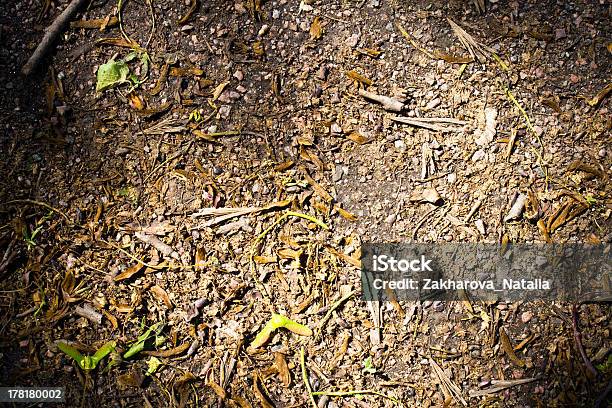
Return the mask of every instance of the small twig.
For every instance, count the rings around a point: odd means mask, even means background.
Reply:
[[[435,207],[424,215],[417,224],[413,231],[412,238],[413,241],[415,241],[417,236],[417,233],[420,228],[430,215],[442,207]]]
[[[305,363],[305,351],[303,345],[301,348],[300,359],[303,381],[304,383],[309,396],[309,400],[310,400],[314,408],[318,408],[313,395],[312,389],[309,382]]]
[[[353,290],[345,295],[333,304],[327,312],[326,314],[321,321],[319,325],[319,333],[325,325],[331,316],[334,310],[335,310],[343,303],[356,293],[356,290]]]
[[[43,38],[27,62],[23,67],[21,73],[26,76],[31,74],[41,61],[44,56],[49,50],[53,43],[63,30],[67,24],[74,16],[80,7],[88,1],[86,0],[73,0],[69,5],[55,20],[47,29]]]
[[[68,222],[72,224],[70,218],[63,212],[57,209],[46,203],[34,200],[26,199],[15,199],[17,200],[12,200],[4,203],[0,205],[0,207],[2,207],[11,204],[30,204],[44,207],[59,214],[68,221]]]
[[[598,376],[598,372],[592,364],[585,351],[582,342],[582,336],[578,324],[578,307],[575,303],[572,306],[572,323],[574,339],[577,347],[582,358],[588,370],[592,374],[593,378]]]
[[[368,394],[375,395],[388,399],[396,404],[400,402],[394,398],[373,390],[351,390],[353,391],[348,391],[328,392],[324,391],[316,392],[312,393],[312,395],[317,395],[317,396],[321,395],[341,397],[357,395],[364,395]]]
[[[368,100],[374,101],[381,104],[383,108],[389,111],[400,112],[404,109],[404,104],[400,101],[393,98],[381,95],[376,94],[360,89],[358,94]]]

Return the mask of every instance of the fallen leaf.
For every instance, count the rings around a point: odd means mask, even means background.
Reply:
[[[360,145],[363,145],[370,142],[371,140],[367,138],[357,131],[352,131],[345,137],[350,140]]]
[[[164,303],[167,308],[171,310],[173,307],[173,305],[167,293],[164,289],[157,285],[150,287],[150,289],[155,298],[159,301]]]
[[[322,35],[322,29],[321,22],[319,16],[316,16],[313,21],[310,28],[310,35],[311,39],[315,40],[319,39]]]
[[[346,72],[347,77],[348,77],[353,80],[368,86],[372,85],[373,83],[370,79],[360,74],[353,70]]]
[[[286,388],[290,386],[291,380],[290,373],[284,354],[277,352],[274,353],[275,361],[274,365],[278,371],[279,377],[283,383]]]
[[[130,278],[141,270],[144,266],[142,263],[138,262],[137,264],[131,266],[124,271],[119,274],[119,275],[115,276],[114,281],[117,282]]]

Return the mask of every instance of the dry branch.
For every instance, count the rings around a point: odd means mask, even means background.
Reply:
[[[67,24],[74,16],[80,7],[85,4],[88,0],[73,0],[69,5],[55,20],[52,25],[47,28],[44,36],[32,55],[22,69],[22,74],[26,76],[30,75],[40,62],[44,56],[49,50],[56,39],[62,32]]]

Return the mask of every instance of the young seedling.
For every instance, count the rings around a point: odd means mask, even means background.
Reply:
[[[142,335],[140,335],[136,341],[128,350],[123,356],[126,360],[127,359],[139,353],[143,350],[145,346],[145,342],[151,337],[155,336],[156,340],[155,342],[157,346],[161,341],[163,344],[163,337],[160,337],[159,334],[164,327],[163,322],[159,322],[149,327]]]
[[[261,347],[267,342],[274,331],[280,328],[284,328],[296,334],[303,336],[311,336],[313,333],[311,329],[306,326],[293,321],[286,317],[278,314],[273,314],[270,320],[258,334],[250,346],[254,349]]]
[[[60,350],[76,361],[80,368],[86,371],[95,369],[100,361],[115,349],[116,343],[115,341],[109,341],[96,351],[93,356],[84,356],[75,348],[63,342],[58,342],[57,345]]]

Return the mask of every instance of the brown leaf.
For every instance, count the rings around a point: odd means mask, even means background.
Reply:
[[[353,80],[368,86],[372,85],[373,83],[371,80],[353,70],[346,72],[347,77],[348,77]]]
[[[190,346],[190,342],[186,342],[172,349],[160,351],[142,351],[141,354],[150,356],[166,358],[175,356],[181,354],[187,350],[188,350]]]
[[[70,25],[73,28],[96,29],[100,29],[103,30],[107,27],[112,27],[117,26],[119,22],[117,17],[108,15],[106,18],[86,20],[79,20],[71,22]]]
[[[275,408],[275,406],[268,396],[262,383],[261,379],[258,374],[254,374],[253,391],[256,396],[261,404],[263,408]]]
[[[345,137],[350,140],[360,145],[363,145],[370,142],[372,141],[361,134],[357,131],[352,131]]]
[[[144,265],[140,262],[128,268],[123,272],[114,277],[114,281],[121,281],[127,279],[128,279],[138,272],[142,269]]]
[[[224,389],[213,381],[210,381],[206,384],[211,388],[212,388],[215,393],[221,400],[225,400],[227,398],[227,394]]]
[[[133,92],[128,95],[128,97],[129,103],[132,108],[136,110],[142,110],[145,108],[144,103],[141,97],[135,93]]]
[[[525,362],[520,359],[515,353],[514,349],[510,340],[504,328],[500,327],[499,331],[499,335],[501,343],[501,346],[504,351],[512,362],[520,367],[525,367]]]
[[[151,292],[158,301],[163,302],[168,309],[172,309],[173,307],[172,303],[167,293],[164,289],[159,286],[155,285],[150,288]]]
[[[193,67],[187,68],[182,68],[174,67],[170,69],[169,75],[172,77],[198,76],[202,76],[205,72],[201,69]]]
[[[321,197],[324,201],[331,202],[334,198],[318,183],[313,179],[310,176],[305,170],[303,173],[306,180],[312,187],[315,193]]]
[[[274,364],[278,372],[279,377],[283,383],[286,388],[290,386],[291,380],[290,372],[286,362],[284,354],[277,352],[274,353],[275,360]]]
[[[338,212],[340,216],[350,221],[354,221],[358,220],[358,217],[350,212],[343,209],[338,205],[335,205],[334,208]]]
[[[322,29],[321,22],[319,16],[316,16],[313,21],[310,28],[310,35],[311,39],[315,40],[319,39],[322,35],[323,30]]]

